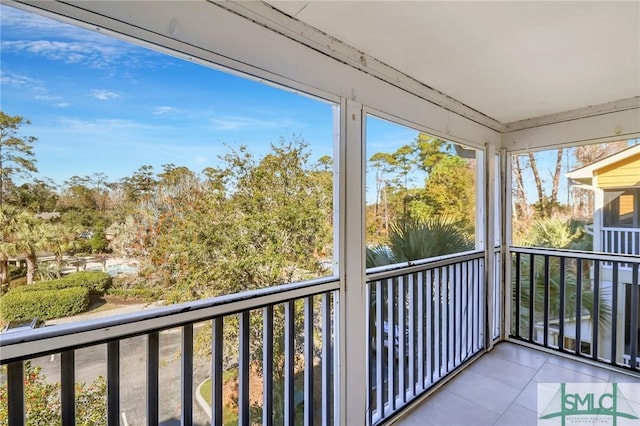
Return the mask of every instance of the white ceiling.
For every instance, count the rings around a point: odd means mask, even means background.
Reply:
[[[345,1],[267,1],[274,7],[356,48],[413,78],[503,123],[517,121],[633,97],[640,96],[640,1],[620,2],[493,2]]]

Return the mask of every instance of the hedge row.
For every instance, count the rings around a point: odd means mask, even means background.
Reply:
[[[42,290],[34,294],[30,292],[17,292],[14,290],[3,296],[0,302],[0,314],[5,321],[20,320],[25,320],[35,318],[45,319],[44,320],[74,315],[86,311],[89,305],[89,289],[85,287],[77,287],[49,290]]]
[[[131,289],[111,288],[105,293],[109,296],[116,297],[126,300],[131,300],[154,301],[157,299],[157,293],[154,289],[135,288]]]
[[[96,271],[85,271],[73,273],[62,278],[18,287],[12,289],[12,293],[18,293],[33,292],[47,290],[58,290],[77,287],[81,287],[85,288],[91,292],[101,294],[105,292],[112,282],[112,277],[107,273]]]

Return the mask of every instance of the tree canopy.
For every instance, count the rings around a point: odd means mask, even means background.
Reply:
[[[20,136],[19,131],[22,126],[30,124],[30,121],[20,116],[10,116],[0,110],[0,210],[3,205],[5,187],[11,182],[11,178],[16,175],[25,175],[32,172],[37,172],[36,161],[33,149],[33,145],[37,139],[32,136]]]

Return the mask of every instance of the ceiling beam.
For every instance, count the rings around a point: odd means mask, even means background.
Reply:
[[[458,115],[499,132],[504,131],[504,124],[423,83],[405,74],[367,54],[307,24],[284,13],[263,1],[224,1],[207,0],[281,34],[317,51],[401,89]]]

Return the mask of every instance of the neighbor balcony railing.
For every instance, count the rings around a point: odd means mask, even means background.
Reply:
[[[485,348],[485,251],[478,251],[370,270],[367,279],[370,311],[369,316],[369,424],[378,424],[392,416]]]
[[[166,329],[181,332],[178,354],[180,361],[179,415],[183,424],[192,424],[194,409],[194,327],[211,324],[210,345],[211,424],[223,425],[223,370],[229,362],[225,346],[234,346],[232,363],[238,368],[237,412],[239,424],[249,424],[258,416],[263,424],[337,424],[337,379],[334,366],[336,362],[337,310],[339,282],[334,277],[269,288],[189,303],[180,304],[102,319],[3,335],[0,339],[0,363],[7,366],[6,381],[8,388],[8,422],[10,426],[24,425],[25,419],[25,393],[24,362],[37,357],[56,355],[50,360],[60,358],[60,400],[62,424],[75,424],[75,379],[78,374],[74,355],[82,348],[106,345],[106,382],[107,420],[109,425],[119,425],[123,405],[132,401],[123,401],[123,368],[122,359],[128,349],[128,339],[139,335],[145,340],[146,352],[134,367],[146,382],[146,394],[141,397],[147,424],[157,424],[165,419],[159,418],[159,392],[166,384],[161,377],[160,339]],[[262,372],[262,402],[258,408],[250,404],[250,372],[256,368]],[[275,420],[274,412],[281,413],[282,417]],[[274,336],[274,330],[281,330],[281,336]],[[283,340],[282,351],[275,348]],[[277,384],[273,376],[283,378]],[[230,335],[234,344],[228,345]]]
[[[628,255],[640,255],[640,229],[636,228],[604,227],[602,230],[602,251],[608,253]]]
[[[511,248],[512,278],[511,337],[548,348],[635,371],[640,370],[638,352],[640,292],[639,281],[640,257],[636,256],[557,250],[522,248]]]

